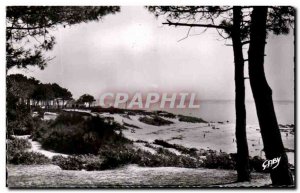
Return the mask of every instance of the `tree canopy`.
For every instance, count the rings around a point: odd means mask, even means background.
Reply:
[[[19,68],[25,68],[28,66],[37,66],[42,69],[43,69],[51,58],[44,56],[44,52],[53,49],[55,42],[55,37],[51,35],[51,31],[59,26],[63,26],[64,27],[84,22],[97,21],[109,14],[114,14],[120,11],[120,6],[8,6],[6,10],[6,56],[7,62],[6,69],[8,70],[15,66]]]
[[[216,29],[220,36],[226,39],[231,38],[231,31],[233,24],[233,6],[150,6],[146,8],[156,16],[156,17],[163,16],[167,18],[164,24],[171,25],[176,27],[178,26],[197,27],[201,27],[206,30],[210,28]],[[294,27],[295,17],[295,9],[290,6],[268,6],[267,28],[267,32],[268,31],[276,35],[285,34],[289,33],[290,29]],[[250,33],[251,17],[253,6],[241,6],[242,13],[241,34],[241,39],[248,42]]]
[[[21,74],[14,74],[7,76],[7,80],[8,88],[7,93],[9,97],[7,99],[10,97],[20,99],[32,99],[37,101],[50,100],[57,99],[68,100],[72,98],[72,96],[71,92],[67,89],[60,86],[56,83],[51,84],[49,83],[44,84],[40,82],[32,77],[28,78],[25,76]]]
[[[77,102],[80,103],[89,103],[89,105],[96,100],[95,99],[92,95],[87,94],[83,94],[85,95],[80,96]]]

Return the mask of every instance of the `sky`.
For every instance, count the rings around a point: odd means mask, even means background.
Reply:
[[[157,19],[143,7],[121,7],[121,12],[114,15],[108,15],[98,22],[83,23],[64,28],[60,27],[51,32],[56,36],[56,43],[53,50],[46,54],[55,58],[49,62],[45,69],[41,70],[36,67],[31,67],[25,70],[12,69],[7,73],[21,73],[29,77],[34,77],[44,83],[57,83],[63,87],[68,88],[76,99],[83,94],[88,93],[99,99],[101,94],[108,92],[125,92],[129,93],[142,92],[195,92],[199,100],[233,100],[235,91],[234,84],[234,68],[232,47],[225,45],[232,43],[222,39],[214,29],[208,30],[202,34],[203,29],[193,27],[189,37],[181,41],[187,34],[189,28],[183,27],[171,27],[162,25],[164,18]],[[273,91],[273,100],[294,100],[294,37],[292,33],[286,36],[279,36],[269,35],[266,47],[265,70],[267,79]],[[253,100],[249,80],[246,80],[246,100]],[[246,77],[248,66],[246,62],[245,67]],[[245,59],[248,51],[245,49]]]

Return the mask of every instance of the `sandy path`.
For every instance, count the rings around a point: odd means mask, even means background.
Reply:
[[[232,170],[202,169],[195,169],[168,167],[156,167],[152,168],[146,167],[139,167],[135,165],[131,165],[112,170],[98,171],[70,171],[62,170],[57,166],[52,165],[34,166],[8,165],[8,178],[7,183],[10,188],[28,188],[33,187],[37,188],[80,187],[142,187],[197,187],[220,186],[262,186],[269,185],[271,182],[268,174],[253,173],[252,176],[253,179],[251,183],[233,183],[236,178],[236,172]]]
[[[52,159],[53,156],[57,156],[60,155],[64,157],[65,157],[69,156],[66,154],[58,153],[53,151],[49,151],[42,148],[40,143],[36,141],[33,141],[31,138],[30,140],[30,135],[23,135],[19,136],[13,136],[17,138],[28,139],[29,143],[31,143],[31,148],[27,150],[30,151],[40,153],[44,155],[50,159]]]

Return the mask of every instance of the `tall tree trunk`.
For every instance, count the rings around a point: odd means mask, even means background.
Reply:
[[[25,99],[27,100],[26,105],[27,103],[27,107],[31,113],[31,111],[30,98]]]
[[[274,158],[281,157],[278,167],[274,169],[270,169],[272,183],[275,185],[289,185],[293,184],[293,180],[292,176],[288,167],[288,161],[283,144],[276,116],[274,109],[272,97],[272,91],[268,84],[265,76],[264,67],[264,57],[266,37],[266,24],[268,7],[255,7],[252,12],[251,19],[250,40],[249,53],[249,71],[250,83],[253,95],[255,102],[257,114],[261,131],[262,138],[264,146],[264,151],[267,159],[270,160]]]
[[[60,103],[59,99],[56,99],[57,104],[57,108],[58,110],[60,108],[59,101]]]
[[[241,7],[237,6],[233,6],[233,17],[232,38],[234,55],[235,71],[235,97],[236,119],[236,132],[237,154],[237,167],[238,181],[250,181],[249,156],[247,140],[246,129],[246,119],[245,96],[244,71],[244,61],[242,48],[241,35],[240,29],[241,27],[242,16]]]

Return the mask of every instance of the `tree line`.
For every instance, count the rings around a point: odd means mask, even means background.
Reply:
[[[77,24],[101,20],[105,16],[109,14],[114,14],[120,11],[120,6],[8,6],[6,9],[6,72],[13,68],[18,68],[25,69],[31,66],[36,66],[43,70],[49,61],[54,58],[44,56],[45,53],[53,49],[56,42],[54,36],[50,33],[58,27],[68,27]],[[61,87],[57,84],[43,84],[33,78],[27,78],[21,75],[9,75],[7,78],[7,113],[9,114],[10,110],[14,111],[18,109],[18,105],[26,104],[30,107],[29,99],[33,99],[34,104],[41,103],[47,104],[51,99],[60,98],[63,100],[68,100],[72,98],[72,94],[66,89]],[[87,102],[90,104],[94,98],[90,95],[86,94],[78,99],[78,103]]]
[[[70,107],[74,107],[88,103],[89,107],[95,100],[95,99],[92,95],[86,94],[81,95],[78,100],[74,100],[70,91],[66,88],[62,87],[56,83],[42,83],[38,80],[32,77],[29,78],[21,74],[13,74],[8,76],[7,77],[7,96],[8,102],[12,102],[16,104],[26,105],[29,109],[32,107],[38,107],[42,106],[47,109],[51,108],[55,108],[59,109],[61,108],[65,108],[69,101],[73,101]]]
[[[32,77],[28,78],[21,74],[13,74],[8,76],[7,77],[7,89],[8,87],[7,93],[10,99],[14,99],[16,103],[24,104],[30,108],[32,106],[44,106],[47,108],[54,105],[60,108],[60,104],[62,104],[61,108],[65,105],[65,101],[72,100],[72,93],[67,89],[60,86],[56,83],[48,83],[44,84]]]

